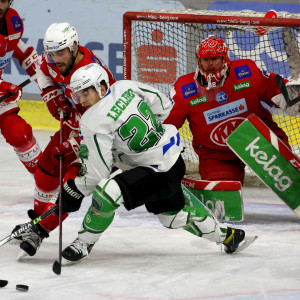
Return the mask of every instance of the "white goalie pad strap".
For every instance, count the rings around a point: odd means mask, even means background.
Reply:
[[[231,180],[223,181],[217,181],[201,180],[194,177],[190,175],[185,175],[182,181],[183,185],[188,188],[192,188],[198,190],[207,190],[230,191],[234,191],[241,190],[241,183],[238,181],[229,181]]]

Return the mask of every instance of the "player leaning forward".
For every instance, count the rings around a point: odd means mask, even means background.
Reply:
[[[168,228],[183,228],[196,235],[217,243],[223,243],[228,254],[245,247],[253,241],[254,237],[246,237],[243,230],[230,228],[219,223],[209,212],[199,207],[186,207],[181,182],[185,172],[185,166],[181,155],[182,147],[177,129],[172,125],[161,125],[162,121],[167,117],[172,107],[172,102],[163,94],[154,88],[138,82],[124,80],[116,82],[110,87],[107,74],[104,69],[94,63],[77,70],[72,76],[70,85],[73,90],[73,100],[79,102],[84,106],[91,107],[83,114],[80,124],[80,130],[82,137],[80,156],[85,174],[74,179],[69,179],[64,186],[62,194],[64,211],[73,212],[79,210],[83,197],[92,194],[92,203],[84,219],[76,240],[62,252],[63,258],[69,261],[76,262],[87,256],[95,243],[112,222],[114,217],[115,211],[122,203],[128,211],[144,204],[148,212],[156,214],[163,225]],[[113,163],[124,171],[111,178],[110,175]]]

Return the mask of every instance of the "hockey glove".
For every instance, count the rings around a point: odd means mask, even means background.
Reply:
[[[297,80],[292,80],[288,82],[285,85],[282,81],[281,86],[279,82],[279,86],[282,93],[277,95],[276,96],[272,98],[272,102],[279,106],[284,111],[291,116],[299,115],[300,111],[300,78]]]
[[[26,45],[20,40],[19,39],[18,46],[20,50],[18,52],[22,50],[25,46],[25,52],[18,53],[18,56],[19,62],[23,69],[25,69],[25,70],[30,77],[31,77],[36,74],[36,64],[38,60],[38,55],[36,51],[33,47],[28,47],[26,50]],[[16,50],[15,53],[16,55]]]
[[[77,188],[73,179],[69,179],[64,185],[64,186],[62,190],[62,209],[63,213],[69,212],[73,212],[78,211],[80,207],[84,196]],[[55,203],[59,206],[59,198],[58,198]],[[57,213],[58,215],[58,210]]]
[[[7,97],[5,100],[5,102],[15,102],[19,100],[22,94],[22,89],[20,86],[1,80],[0,83],[0,97],[7,96]]]
[[[52,158],[54,162],[58,162],[56,161],[62,156],[65,164],[69,164],[71,163],[78,158],[80,147],[79,142],[80,144],[80,141],[78,137],[73,137],[59,145],[52,148]]]
[[[70,113],[72,109],[72,107],[69,101],[64,97],[63,92],[60,88],[56,87],[52,86],[54,87],[49,87],[44,90],[41,94],[43,100],[46,104],[50,113],[58,120],[60,119],[60,110],[63,110],[64,112],[65,117],[67,117],[68,113]]]

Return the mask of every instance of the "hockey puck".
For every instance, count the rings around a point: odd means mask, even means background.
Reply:
[[[16,290],[24,292],[27,292],[29,288],[27,285],[17,284],[16,286]]]
[[[0,280],[0,288],[5,287],[8,283],[8,281],[6,280]]]

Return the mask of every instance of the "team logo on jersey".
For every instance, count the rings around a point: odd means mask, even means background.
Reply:
[[[220,107],[214,108],[210,110],[204,112],[204,116],[207,123],[208,124],[210,124],[218,122],[229,118],[230,117],[238,115],[248,111],[246,103],[245,98],[242,99],[238,100],[224,105]]]
[[[201,96],[203,97],[199,97],[195,99],[189,101],[191,106],[195,106],[197,105],[208,101],[206,96]]]
[[[263,69],[260,68],[263,75],[265,77],[268,79],[270,75],[270,74],[267,70]]]
[[[49,72],[52,77],[55,78],[57,75],[57,73],[48,65],[47,64],[48,70]]]
[[[23,27],[21,19],[17,16],[13,16],[12,18],[11,16],[11,21],[13,25],[15,31],[22,30],[23,28]]]
[[[184,98],[188,98],[197,94],[198,93],[197,90],[196,84],[197,83],[193,82],[191,83],[190,83],[181,87],[182,93]]]
[[[234,91],[237,91],[251,87],[250,81],[246,81],[238,84],[236,84],[232,87],[234,87]]]
[[[227,145],[226,140],[229,135],[246,119],[241,117],[240,117],[236,117],[234,118],[230,118],[222,122],[215,127],[211,133],[210,137],[211,141],[219,146],[223,146],[226,147]]]
[[[21,37],[21,32],[19,32],[12,35],[9,35],[8,37],[10,41],[13,40],[17,39]]]
[[[11,58],[14,52],[12,51],[10,51],[6,53],[5,56],[1,57],[0,58],[0,69],[4,69],[8,64],[11,60]]]
[[[92,61],[95,63],[100,64],[98,65],[103,66],[102,62],[97,58],[95,57],[91,57]]]
[[[236,75],[238,79],[242,79],[252,76],[251,70],[250,69],[248,65],[243,65],[245,66],[238,67],[234,69]]]
[[[223,104],[227,102],[228,96],[225,92],[219,92],[221,93],[217,93],[216,98],[216,100],[219,104]]]

